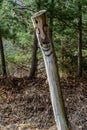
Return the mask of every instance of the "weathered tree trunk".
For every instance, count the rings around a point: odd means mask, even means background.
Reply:
[[[82,12],[82,7],[80,3],[78,5],[79,12],[80,14],[78,20],[78,76],[81,77],[82,77],[82,14],[81,10]]]
[[[35,73],[37,69],[37,55],[38,43],[36,35],[36,32],[34,35],[33,49],[32,54],[32,58],[30,71],[29,78],[31,78],[35,77]]]
[[[54,54],[53,49],[49,35],[48,25],[47,21],[46,12],[44,9],[43,11],[41,11],[35,14],[32,18],[33,23],[36,30],[36,33],[39,45],[41,49],[43,56],[45,64],[47,74],[49,85],[51,98],[53,109],[54,114],[56,123],[57,125],[58,130],[69,130],[68,128],[67,121],[65,117],[63,102],[62,97],[60,86],[60,83],[58,70],[57,65]]]
[[[2,37],[0,35],[0,50],[1,56],[2,68],[2,72],[3,76],[6,76],[7,75],[6,71],[6,67],[5,60],[4,51],[3,46]]]

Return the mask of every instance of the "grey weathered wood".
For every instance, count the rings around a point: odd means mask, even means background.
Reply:
[[[48,25],[47,21],[46,12],[47,11],[43,10],[35,14],[32,18],[33,23],[35,30],[36,28],[36,33],[39,45],[42,51],[45,64],[46,71],[49,85],[51,98],[53,110],[58,130],[69,130],[65,116],[63,104],[61,91],[60,86],[59,76],[57,67],[56,62],[53,51],[52,45],[50,39]]]

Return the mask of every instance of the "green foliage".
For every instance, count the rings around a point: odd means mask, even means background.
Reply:
[[[87,18],[87,0],[32,0],[34,1],[30,0],[23,1],[25,8],[21,8],[21,7],[15,4],[14,4],[8,0],[7,0],[0,3],[0,35],[9,41],[11,41],[4,45],[6,58],[7,61],[10,61],[10,59],[16,62],[21,62],[28,58],[28,60],[31,56],[33,39],[33,33],[34,31],[31,19],[31,17],[33,14],[33,13],[38,11],[41,9],[46,9],[47,11],[48,18],[49,22],[49,24],[51,24],[50,20],[52,19],[53,21],[53,25],[48,25],[50,26],[54,26],[52,27],[53,31],[53,42],[55,46],[56,53],[59,58],[59,62],[61,70],[62,69],[66,69],[73,72],[74,71],[75,72],[77,68],[77,54],[78,32],[78,18],[81,13],[82,13],[83,17],[82,16],[83,25],[82,30],[83,28],[83,58],[87,56],[87,50],[86,52],[87,44]],[[79,2],[81,4],[82,8],[81,12],[79,12],[78,7]],[[39,51],[38,53],[38,57],[42,57],[41,53]],[[62,46],[64,46],[64,52],[61,51]],[[10,49],[12,43],[13,45],[12,49],[11,47]],[[21,55],[21,52],[23,52],[23,55]],[[60,65],[63,64],[65,65]]]

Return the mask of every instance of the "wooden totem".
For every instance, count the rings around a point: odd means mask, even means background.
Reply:
[[[32,18],[33,24],[36,31],[36,34],[38,41],[40,47],[42,52],[45,64],[46,71],[49,85],[50,92],[52,104],[54,115],[56,123],[58,130],[69,130],[65,116],[63,104],[61,91],[60,86],[59,76],[58,71],[57,64],[55,59],[53,47],[51,43],[49,32],[48,23],[47,21],[46,10],[41,10],[43,11],[40,11],[34,14],[34,16]]]

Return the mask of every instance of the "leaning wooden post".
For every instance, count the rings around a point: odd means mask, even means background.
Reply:
[[[41,10],[43,11],[40,11],[34,14],[34,16],[32,18],[33,23],[35,30],[36,28],[36,33],[39,45],[43,54],[43,56],[45,64],[46,71],[49,84],[51,98],[53,110],[58,130],[69,130],[68,127],[67,122],[65,116],[63,105],[61,92],[59,79],[57,65],[56,67],[56,62],[52,46],[50,39],[48,25],[47,21],[46,10]]]

